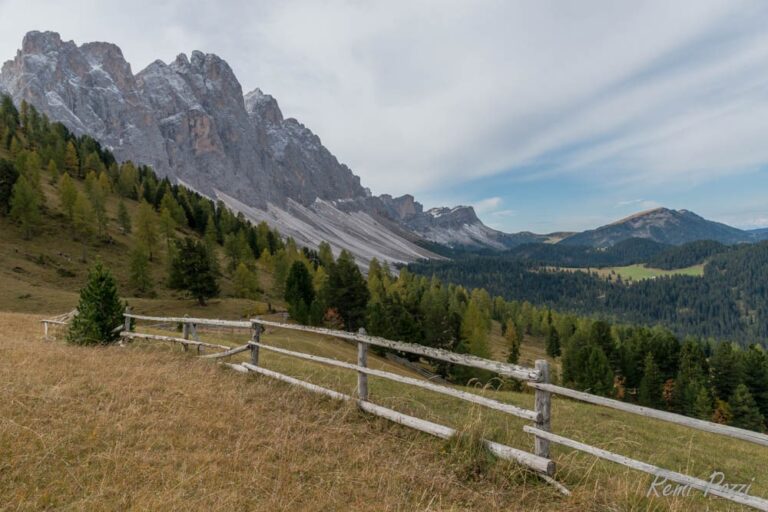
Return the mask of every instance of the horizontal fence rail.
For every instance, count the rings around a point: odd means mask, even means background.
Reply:
[[[528,383],[528,385],[538,390],[542,390],[581,401],[614,409],[642,416],[656,419],[708,432],[758,444],[768,447],[768,435],[756,432],[689,417],[656,409],[636,405],[583,392],[550,384],[538,383]]]
[[[442,349],[398,341],[394,341],[379,337],[330,329],[269,321],[257,318],[253,322],[264,326],[320,334],[381,347],[397,351],[410,353],[434,359],[490,371],[506,377],[510,377],[526,381],[538,381],[540,377],[539,371],[535,369],[512,364],[489,360],[466,354],[461,354]]]
[[[168,336],[133,332],[123,331],[120,335],[126,338],[142,339],[162,341],[177,343],[184,345],[200,346],[227,350],[232,348],[226,345],[222,345],[203,342],[187,339]]]
[[[349,401],[355,401],[360,409],[371,414],[382,417],[399,424],[424,432],[443,439],[449,439],[457,434],[455,429],[401,413],[388,408],[341,393],[267,369],[247,363],[243,363],[239,365],[229,364],[230,367],[240,366],[248,371],[259,373],[330,397],[338,400]],[[500,458],[517,462],[537,472],[547,475],[554,475],[554,462],[548,459],[489,440],[482,440],[490,452]]]
[[[738,492],[730,488],[668,470],[605,450],[576,441],[548,432],[528,426],[523,426],[524,431],[558,444],[619,464],[696,489],[720,497],[761,510],[768,511],[768,500]]]
[[[475,394],[459,390],[454,388],[404,376],[381,370],[377,370],[329,358],[297,352],[261,343],[257,343],[259,347],[269,351],[306,360],[348,369],[406,384],[457,398],[480,405],[531,421],[536,421],[540,420],[540,414],[532,410],[528,410]]]

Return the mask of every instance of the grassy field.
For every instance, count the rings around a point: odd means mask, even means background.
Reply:
[[[703,276],[704,269],[704,265],[696,265],[686,268],[670,270],[665,270],[646,267],[643,263],[618,267],[588,268],[570,268],[564,267],[558,269],[565,271],[574,272],[578,271],[592,273],[596,273],[602,278],[615,280],[619,275],[624,282],[633,281],[637,281],[665,276],[681,275],[694,276]]]
[[[86,349],[39,341],[33,316],[2,315],[1,332],[0,345],[6,355],[2,375],[8,396],[23,395],[13,418],[12,436],[58,435],[62,438],[44,437],[16,471],[19,480],[42,478],[36,465],[53,445],[62,451],[54,461],[76,473],[75,479],[60,471],[46,495],[53,500],[62,493],[73,501],[83,499],[77,482],[100,481],[101,504],[125,498],[129,491],[123,488],[141,482],[143,502],[119,502],[142,509],[165,502],[169,508],[241,505],[245,508],[288,510],[318,509],[545,510],[741,510],[728,502],[697,497],[645,498],[651,477],[559,446],[554,448],[558,479],[574,492],[570,498],[561,497],[550,487],[511,464],[498,461],[481,471],[463,458],[446,453],[446,443],[351,411],[346,407],[262,377],[248,377],[215,368],[170,345],[144,342],[121,348]],[[552,407],[554,432],[670,469],[706,479],[715,470],[724,472],[732,483],[753,481],[752,494],[768,496],[768,475],[760,469],[768,458],[766,448],[556,397]],[[371,377],[370,400],[413,415],[462,429],[473,428],[488,438],[530,451],[534,441],[520,430],[526,422],[475,407],[458,400]],[[259,362],[268,368],[351,394],[356,386],[356,374],[263,351]],[[323,336],[270,328],[262,337],[265,343],[355,362],[356,346]],[[120,434],[94,425],[75,427],[79,433],[68,433],[62,404],[48,404],[46,399],[75,403],[79,422],[116,422]],[[110,445],[119,443],[121,456],[133,461],[132,476],[110,486],[106,474],[115,477]],[[531,409],[532,393],[473,388],[475,392]],[[247,332],[202,332],[203,339],[236,346],[248,338]],[[266,503],[258,503],[236,493],[236,488],[273,489]],[[373,355],[370,366],[411,375],[408,371]],[[151,461],[167,456],[175,462],[157,468],[138,462],[136,451]],[[302,448],[280,455],[287,443],[300,441]],[[362,502],[352,490],[358,484],[361,494],[380,501]],[[237,444],[236,455],[228,460],[226,442]],[[364,468],[367,476],[348,474],[344,468]],[[18,374],[13,368],[35,366],[40,370]],[[257,476],[248,474],[240,465],[260,469]],[[123,384],[131,397],[117,396]],[[44,392],[54,382],[57,393]],[[253,460],[247,462],[242,450],[251,453]],[[81,411],[96,410],[95,419]],[[331,481],[340,491],[330,493]],[[39,425],[53,426],[54,434]],[[349,437],[346,447],[338,437]],[[194,491],[204,481],[205,491]],[[1,444],[11,449],[17,442]],[[77,395],[74,399],[59,387]],[[234,475],[225,482],[221,475]]]

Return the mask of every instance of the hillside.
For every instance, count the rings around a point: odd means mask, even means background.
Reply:
[[[475,474],[466,459],[446,453],[444,442],[356,412],[352,409],[266,378],[250,378],[196,360],[165,345],[133,344],[128,348],[82,348],[41,341],[37,315],[1,314],[0,343],[5,354],[0,363],[0,374],[7,392],[17,399],[0,403],[0,416],[9,422],[0,434],[5,460],[14,462],[5,476],[17,485],[0,487],[0,497],[6,505],[39,508],[173,508],[198,509],[247,508],[253,510],[297,509],[522,510],[601,510],[607,507],[688,510],[695,504],[718,510],[736,510],[721,501],[694,497],[653,500],[642,497],[651,478],[565,449],[555,449],[559,479],[574,492],[566,499],[548,485],[506,463],[497,462]],[[714,466],[736,481],[749,481],[765,456],[752,445],[566,400],[556,400],[553,413],[553,429],[612,450],[706,478]],[[371,391],[376,401],[425,418],[460,426],[479,422],[486,434],[528,450],[532,440],[520,431],[520,422],[493,413],[476,411],[451,399],[422,392],[407,392],[397,384],[373,380]],[[347,392],[354,390],[354,374],[285,359],[277,355],[264,357],[265,366]],[[530,406],[533,395],[509,392],[493,394],[505,401]],[[304,348],[314,345],[314,353],[327,354],[329,341],[307,335]],[[295,340],[277,332],[268,334],[269,343],[295,348]],[[768,491],[768,480],[759,474],[751,491],[758,496]],[[355,357],[332,351],[334,358]],[[20,365],[30,370],[21,375],[16,370]]]

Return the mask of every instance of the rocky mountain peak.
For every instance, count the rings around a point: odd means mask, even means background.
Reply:
[[[30,31],[23,37],[20,53],[25,54],[43,54],[58,50],[64,44],[59,34],[51,31]],[[72,47],[76,47],[73,41],[68,41],[66,44]]]
[[[284,119],[281,111],[276,100],[273,96],[263,93],[258,87],[252,91],[246,94],[244,99],[246,111],[260,122],[270,125],[276,125],[282,123]]]

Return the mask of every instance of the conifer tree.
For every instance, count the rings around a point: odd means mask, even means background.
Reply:
[[[643,376],[641,380],[638,392],[638,400],[641,405],[656,408],[661,408],[663,404],[662,395],[663,378],[655,361],[652,353],[648,352],[645,359]]]
[[[59,174],[58,167],[53,159],[50,159],[47,166],[47,171],[50,184],[56,184],[59,179]]]
[[[149,255],[149,260],[153,262],[154,250],[156,246],[158,237],[158,225],[157,214],[147,202],[142,200],[139,207],[135,224],[136,238],[147,248]]]
[[[130,259],[130,265],[129,284],[137,293],[145,295],[153,295],[154,291],[153,282],[150,273],[148,250],[140,244],[136,244],[131,252]]]
[[[67,340],[72,343],[82,345],[104,344],[116,341],[119,337],[119,333],[115,331],[116,327],[122,325],[123,321],[124,306],[120,301],[115,280],[111,274],[101,263],[97,262],[89,271],[87,283],[81,291],[76,315],[71,322],[67,336]]]
[[[172,241],[175,239],[176,222],[171,213],[167,208],[163,208],[160,213],[159,222],[159,230],[166,242],[166,247],[169,252],[170,250]]]
[[[519,362],[520,350],[521,345],[517,326],[515,324],[512,319],[508,319],[505,325],[505,336],[509,349],[509,354],[506,362],[516,364]]]
[[[61,206],[68,220],[71,222],[73,221],[74,209],[75,203],[77,199],[78,193],[69,175],[65,173],[60,177],[58,184],[58,189]]]
[[[711,420],[713,415],[712,397],[708,389],[703,384],[699,384],[693,407],[693,416],[703,420]]]
[[[72,222],[74,230],[76,234],[82,243],[83,253],[82,258],[83,262],[87,260],[87,246],[91,239],[95,231],[93,211],[90,204],[84,196],[76,192],[75,200],[72,211]]]
[[[768,356],[760,346],[756,345],[751,345],[748,349],[743,352],[742,361],[742,368],[744,379],[744,383],[753,397],[762,415],[768,419]]]
[[[731,425],[740,428],[762,432],[765,426],[765,419],[760,412],[754,399],[747,388],[744,384],[739,384],[735,389],[729,402],[732,414]]]
[[[10,204],[14,186],[19,178],[19,174],[14,165],[11,161],[4,159],[0,159],[0,215],[6,215],[10,210]]]
[[[306,324],[309,320],[309,308],[315,298],[315,291],[312,284],[312,280],[306,265],[300,261],[295,261],[291,266],[286,280],[284,298],[288,305],[289,313],[293,319],[300,323]]]
[[[335,309],[341,317],[347,330],[354,331],[364,326],[367,305],[369,294],[366,282],[357,266],[351,253],[344,250],[329,271],[328,287],[329,291],[328,306]]]
[[[12,196],[10,202],[10,217],[21,226],[24,239],[30,239],[39,227],[41,221],[40,202],[39,195],[23,174],[16,182],[13,188]]]
[[[259,292],[258,276],[255,271],[249,268],[244,262],[240,262],[233,275],[234,293],[235,297],[254,300],[258,298]]]
[[[591,345],[587,359],[587,365],[584,372],[581,385],[586,390],[590,390],[591,393],[606,396],[612,395],[613,391],[613,374],[607,357],[600,346]]]
[[[64,160],[64,170],[72,176],[80,176],[80,168],[78,155],[75,146],[72,141],[69,141],[65,147]]]
[[[731,343],[725,342],[721,342],[717,346],[710,360],[710,364],[712,384],[717,398],[724,401],[728,401],[741,380],[741,375],[738,357]]]
[[[220,291],[218,283],[218,270],[208,246],[206,243],[188,237],[177,243],[177,247],[173,254],[170,270],[169,286],[174,288],[188,291],[198,301],[201,306],[205,306],[208,298],[218,296]]]
[[[555,358],[561,356],[560,338],[559,334],[555,326],[550,323],[550,326],[546,346],[546,352],[550,357]],[[550,321],[551,319],[551,310],[550,312]]]
[[[125,234],[131,234],[132,228],[131,219],[127,209],[123,200],[120,200],[118,204],[117,216],[117,220],[122,232]]]

